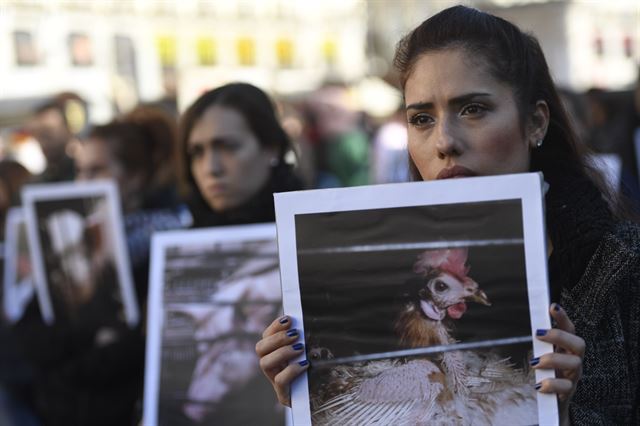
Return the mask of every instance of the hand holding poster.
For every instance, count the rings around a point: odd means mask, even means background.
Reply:
[[[550,329],[541,181],[538,174],[518,175],[276,194],[276,211],[285,313],[295,319],[305,342],[306,355],[313,367],[291,386],[294,423],[319,425],[332,424],[424,424],[458,422],[465,424],[556,424],[558,416],[555,396],[537,393],[533,385],[553,372],[530,369],[529,360],[553,349],[549,345],[532,338],[537,329]]]

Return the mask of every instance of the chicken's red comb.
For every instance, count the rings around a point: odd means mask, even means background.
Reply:
[[[413,269],[415,273],[426,274],[435,269],[449,273],[462,281],[466,279],[469,271],[470,267],[466,266],[466,262],[469,251],[465,248],[457,248],[455,249],[428,250],[419,255]]]

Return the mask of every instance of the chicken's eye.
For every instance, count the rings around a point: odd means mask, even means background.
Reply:
[[[435,291],[440,293],[445,291],[449,289],[449,286],[442,281],[439,280],[435,282]]]

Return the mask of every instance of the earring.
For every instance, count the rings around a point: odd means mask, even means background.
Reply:
[[[538,139],[536,143],[536,147],[539,148],[543,145],[543,139]]]

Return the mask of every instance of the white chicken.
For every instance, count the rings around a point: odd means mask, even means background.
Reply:
[[[530,379],[524,371],[514,368],[508,359],[501,359],[494,355],[482,355],[472,351],[445,351],[438,357],[403,360],[385,360],[333,367],[329,374],[328,381],[312,399],[313,425],[339,424],[344,425],[435,425],[464,424],[483,425],[506,424],[512,425],[537,423],[535,392]],[[463,316],[467,309],[466,302],[473,301],[490,307],[488,297],[468,275],[469,269],[466,265],[467,249],[428,250],[420,255],[414,266],[414,271],[422,276],[421,284],[412,300],[405,305],[394,324],[401,345],[410,348],[456,344],[451,333],[451,322]]]

